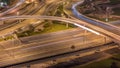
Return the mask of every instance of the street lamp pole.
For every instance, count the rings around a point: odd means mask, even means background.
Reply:
[[[107,7],[106,8],[106,20],[104,21],[108,22],[109,20],[109,9],[111,8]]]
[[[87,40],[86,33],[87,35],[87,30],[84,30],[84,44],[86,44],[86,38]]]
[[[86,44],[86,38],[87,40],[86,34],[87,36],[87,30],[84,30],[84,39],[83,43]],[[84,26],[85,26],[85,25],[84,24]]]

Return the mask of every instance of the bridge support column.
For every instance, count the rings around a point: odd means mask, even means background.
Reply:
[[[14,41],[14,44],[17,45],[21,45],[23,43],[21,41],[15,33],[14,32],[13,36],[16,41]]]
[[[35,7],[37,7],[38,3],[39,2],[35,1],[33,2]]]
[[[19,16],[20,14],[19,10],[17,13],[16,11],[16,15]],[[19,23],[21,23],[21,20],[16,21]]]
[[[107,42],[107,37],[104,37],[104,44],[108,43]]]
[[[4,21],[0,21],[0,25],[3,25],[4,23]]]
[[[70,27],[69,26],[69,23],[66,23],[66,28]]]

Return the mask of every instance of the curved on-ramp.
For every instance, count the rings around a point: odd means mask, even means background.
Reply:
[[[63,22],[67,22],[73,24],[79,27],[92,32],[93,31],[93,32],[96,32],[98,35],[104,35],[109,37],[114,40],[115,42],[120,43],[120,34],[117,33],[120,31],[120,28],[117,28],[117,27],[112,27],[110,25],[107,25],[108,28],[115,28],[115,30],[114,30],[115,32],[112,31],[112,29],[111,29],[111,31],[108,30],[106,30],[106,28],[101,28],[101,27],[94,25],[86,21],[83,21],[83,20],[74,20],[74,19],[64,18],[64,17],[55,17],[55,16],[36,16],[36,15],[35,16],[33,15],[32,17],[31,15],[25,15],[25,16],[10,16],[10,17],[2,17],[2,18],[0,18],[0,20],[10,20],[12,19],[15,20],[15,19],[47,19],[47,20],[57,20],[57,21],[63,21]],[[80,25],[85,25],[86,27]],[[88,27],[87,29],[86,27]],[[117,32],[116,34],[115,32]],[[89,30],[90,27],[90,30]]]
[[[100,21],[92,18],[90,18],[82,14],[77,10],[77,6],[81,5],[84,1],[85,0],[80,0],[82,1],[78,2],[72,6],[72,11],[75,16],[79,19],[83,21],[87,22],[87,23],[100,28],[105,30],[111,33],[108,33],[102,32],[104,35],[109,37],[113,39],[118,39],[114,41],[120,43],[120,28],[111,24]],[[97,30],[100,31],[101,33],[101,30]],[[94,29],[95,29],[95,28],[94,27]],[[113,38],[113,36],[114,36],[114,37]],[[119,40],[119,41],[118,42],[118,40]]]

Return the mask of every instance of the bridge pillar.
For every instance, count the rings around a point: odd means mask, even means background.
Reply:
[[[4,21],[0,21],[0,25],[3,25],[4,23]]]
[[[16,11],[16,15],[19,16],[20,14],[19,10],[17,13]],[[21,23],[21,20],[17,20],[18,23]]]
[[[104,37],[104,44],[108,43],[107,42],[107,37]]]
[[[38,3],[39,2],[35,1],[33,2],[35,7],[37,7]]]

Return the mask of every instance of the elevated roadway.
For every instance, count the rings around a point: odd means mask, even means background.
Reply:
[[[72,10],[75,16],[82,21],[86,22],[86,23],[91,25],[94,26],[101,28],[98,30],[95,28],[92,29],[96,30],[97,30],[97,31],[102,33],[102,34],[111,38],[115,40],[113,41],[120,43],[118,36],[119,38],[120,35],[120,28],[108,23],[103,22],[92,18],[90,18],[82,14],[77,10],[77,6],[78,6],[84,2],[84,0],[80,0],[82,1],[78,2],[72,6]],[[106,30],[104,31],[100,29],[102,29]],[[105,32],[108,31],[107,33]],[[114,37],[113,38],[113,36],[114,36]]]
[[[117,27],[109,24],[106,24],[97,22],[96,24],[94,21],[92,25],[91,23],[87,21],[79,20],[75,19],[75,20],[70,19],[61,17],[49,16],[39,16],[35,15],[37,16],[32,15],[34,16],[28,15],[24,15],[26,16],[16,16],[4,17],[0,18],[1,22],[3,20],[7,20],[14,19],[12,20],[19,19],[41,19],[54,20],[66,22],[73,24],[79,27],[87,30],[97,34],[98,35],[102,35],[107,36],[114,40],[115,42],[120,43],[120,28]],[[14,32],[14,30],[12,29],[8,31],[3,32],[5,31],[4,30],[0,32],[0,36],[3,36],[1,35],[6,34],[10,32]],[[87,28],[83,27],[85,26],[89,28]],[[84,26],[81,26],[82,25]]]
[[[14,15],[32,15],[39,15],[37,14],[44,15],[45,15],[49,12],[45,10],[47,10],[52,9],[48,7],[54,4],[63,2],[64,1],[56,0],[52,0],[44,2],[44,0],[40,1],[41,0],[37,0],[34,4],[33,2],[29,4],[26,4],[28,5],[24,4],[21,6],[24,8],[20,8],[18,12],[19,13],[14,12],[17,14],[15,14]],[[22,22],[22,24],[26,22],[28,22],[28,20],[23,20],[25,21],[22,20],[18,20],[20,21],[16,21],[12,22],[13,21],[9,22],[6,23],[6,20],[5,23],[7,24],[0,25],[0,32],[2,30],[16,26],[17,26],[19,27],[20,25],[19,26],[17,25],[21,23],[19,22]],[[12,14],[11,12],[11,14],[7,15],[9,14],[5,15],[3,16],[11,16],[9,15],[13,16],[13,12]],[[25,7],[25,5],[26,5],[28,7]],[[4,23],[4,21],[1,22]],[[30,20],[29,22],[31,22]],[[54,8],[54,7],[53,6],[53,8]],[[31,9],[30,10],[30,8],[31,8]]]

